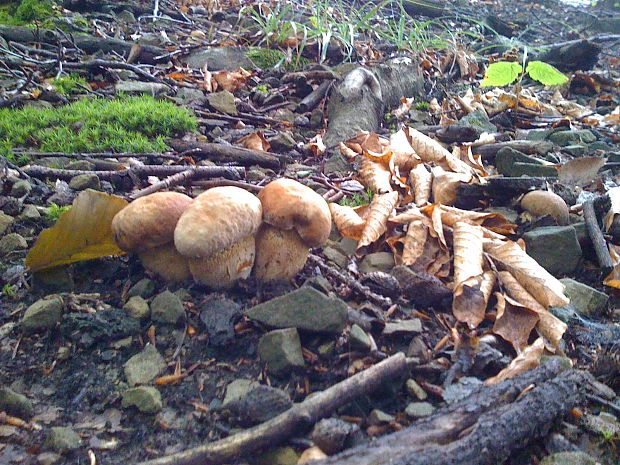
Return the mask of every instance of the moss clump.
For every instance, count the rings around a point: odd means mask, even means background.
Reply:
[[[51,203],[45,215],[47,220],[51,222],[55,222],[59,219],[62,214],[71,209],[71,205],[60,206],[55,203]]]
[[[287,61],[287,54],[280,50],[256,47],[252,47],[245,55],[252,61],[254,65],[262,69],[271,69],[279,67],[287,71],[296,71],[301,69],[309,63],[307,59],[299,55],[294,55],[291,61]]]
[[[58,78],[53,80],[51,84],[57,92],[65,96],[67,96],[75,92],[79,92],[83,87],[89,88],[88,82],[82,77],[78,75],[72,74],[71,75]]]
[[[53,19],[57,16],[57,12],[54,8],[55,4],[52,0],[22,0],[0,4],[0,24],[5,25],[12,25],[16,26],[29,25],[34,22],[41,22],[45,25],[53,25]]]
[[[197,129],[197,121],[190,111],[169,102],[159,101],[149,96],[140,97],[124,97],[113,100],[97,99],[83,99],[71,104],[56,108],[44,109],[29,107],[17,110],[11,109],[0,109],[0,155],[8,156],[13,148],[21,147],[50,152],[87,152],[110,151],[146,152],[167,150],[164,138]]]

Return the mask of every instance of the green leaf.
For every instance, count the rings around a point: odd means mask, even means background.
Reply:
[[[513,83],[518,78],[522,71],[522,68],[520,64],[513,62],[498,62],[491,64],[487,67],[483,81],[481,83],[481,87],[498,87],[507,85]]]
[[[553,66],[541,61],[530,61],[527,66],[526,71],[531,78],[547,86],[557,85],[561,85],[568,82],[568,78]]]

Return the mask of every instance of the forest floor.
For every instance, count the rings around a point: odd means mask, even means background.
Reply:
[[[381,437],[421,425],[510,378],[516,380],[550,359],[560,360],[566,370],[591,372],[579,402],[561,404],[524,439],[510,438],[517,425],[498,424],[492,457],[461,459],[456,439],[477,430],[465,428],[436,447],[454,443],[452,463],[557,464],[619,464],[620,354],[619,204],[620,109],[620,12],[608,3],[467,0],[440,2],[420,11],[397,2],[168,0],[154,1],[0,1],[0,464],[137,464],[224,439],[286,413],[289,408],[401,352],[408,358],[400,371],[377,381],[351,401],[323,405],[310,424],[267,434],[268,442],[244,443],[228,457],[203,463],[294,465],[315,457],[332,463],[372,463],[336,455],[351,448],[362,451]],[[319,193],[330,205],[335,225],[328,241],[313,251],[303,270],[289,282],[258,283],[254,276],[218,292],[190,280],[172,284],[145,270],[136,255],[108,256],[91,243],[111,228],[104,210],[147,194],[142,189],[178,191],[193,197],[212,187],[232,185],[256,194],[274,178],[292,177]],[[549,87],[518,71],[503,87],[479,87],[491,62],[522,63],[528,58],[553,65],[569,80]],[[458,307],[459,272],[473,279],[493,276],[479,320]],[[435,184],[422,201],[412,166],[398,170],[396,155],[411,156]],[[349,74],[362,77],[359,98],[336,102]],[[526,265],[498,253],[496,240],[536,259]],[[529,207],[520,198],[531,189],[558,194]],[[379,111],[373,128],[367,110],[346,111],[377,96]],[[392,79],[379,70],[392,57],[409,57],[413,66],[391,61]],[[45,246],[38,234],[66,221]],[[537,394],[532,383],[505,407]],[[424,240],[411,250],[414,225],[422,228]],[[367,227],[354,233],[340,215]],[[401,96],[391,86],[400,83],[411,91]],[[464,211],[481,213],[467,220]],[[407,151],[399,144],[407,133]]]

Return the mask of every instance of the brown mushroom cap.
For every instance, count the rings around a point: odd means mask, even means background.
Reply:
[[[331,231],[331,214],[327,202],[318,194],[310,188],[294,180],[282,178],[269,183],[258,195],[263,207],[263,221],[279,229],[288,230],[295,229],[308,247],[316,247],[325,243]]]
[[[174,232],[174,242],[177,249],[183,256],[190,258],[207,258],[232,246],[241,240],[256,233],[261,223],[262,213],[261,203],[257,197],[241,188],[227,186],[212,188],[199,195],[180,217]]]
[[[192,199],[186,195],[174,192],[158,192],[139,198],[132,202],[115,215],[112,222],[112,228],[115,240],[119,247],[128,252],[138,252],[154,248],[172,241],[177,222],[187,207],[192,203]]]
[[[569,209],[565,202],[561,197],[554,193],[549,191],[531,191],[524,195],[521,201],[521,207],[535,217],[539,217],[548,215],[555,219],[558,225],[565,225],[569,224]]]
[[[141,262],[145,269],[159,276],[168,282],[180,282],[184,281],[190,277],[190,272],[188,259],[179,254],[175,248],[173,242],[150,249],[143,251],[138,254]]]
[[[291,279],[304,267],[309,253],[309,248],[295,230],[284,230],[276,228],[267,224],[263,224],[260,229],[256,237],[256,257],[254,267],[254,274],[259,280],[264,281],[284,280]]]

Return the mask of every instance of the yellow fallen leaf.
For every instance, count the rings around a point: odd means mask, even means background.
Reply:
[[[521,354],[527,345],[530,334],[540,319],[536,313],[528,308],[523,306],[518,302],[499,292],[496,294],[497,302],[496,306],[497,314],[493,328],[493,332],[497,334],[510,343],[518,354]]]
[[[430,199],[432,184],[432,173],[426,168],[424,164],[418,164],[409,172],[409,181],[413,189],[416,206],[420,206],[425,205]]]
[[[120,197],[88,189],[81,193],[75,200],[71,209],[63,214],[53,226],[41,232],[26,258],[25,265],[33,272],[66,264],[113,255],[120,255],[125,253],[115,244],[111,227],[113,217],[129,203]]]
[[[557,279],[547,271],[514,242],[506,241],[484,240],[484,251],[488,253],[500,266],[500,268],[510,272],[523,287],[540,303],[547,309],[554,306],[561,307],[567,305],[571,301],[564,295],[564,285]]]
[[[436,162],[442,160],[447,156],[451,155],[449,151],[443,147],[440,143],[420,132],[407,126],[404,131],[408,138],[411,145],[419,157],[426,162]]]
[[[454,286],[453,313],[457,320],[467,324],[470,329],[474,329],[483,321],[487,303],[481,289],[483,278],[483,230],[478,226],[474,226],[463,222],[459,222],[454,226],[453,235],[454,259]]]
[[[361,237],[366,222],[352,207],[344,206],[334,203],[330,203],[329,206],[332,218],[340,234],[344,237],[351,238],[359,241]]]
[[[503,287],[510,298],[519,303],[520,305],[533,311],[538,315],[539,320],[537,324],[537,329],[539,333],[545,340],[547,349],[553,352],[558,348],[562,337],[568,326],[552,314],[542,305],[507,271],[500,271],[498,276]]]
[[[536,367],[540,365],[540,360],[544,352],[545,345],[543,339],[539,338],[531,345],[524,349],[522,353],[515,358],[507,367],[502,370],[495,376],[487,379],[484,384],[487,385],[494,385],[518,375]]]
[[[608,243],[608,246],[614,267],[614,268],[604,279],[603,284],[607,286],[612,287],[616,289],[620,289],[620,247],[613,244]]]
[[[362,235],[357,247],[357,251],[371,244],[381,237],[381,236],[387,229],[387,221],[397,204],[399,196],[398,192],[390,192],[383,194],[376,194],[373,199],[370,205],[366,222]]]
[[[365,187],[370,188],[374,193],[382,194],[393,190],[390,183],[391,173],[387,167],[380,163],[373,161],[366,157],[362,157],[360,165],[360,168],[358,172],[358,179]]]

